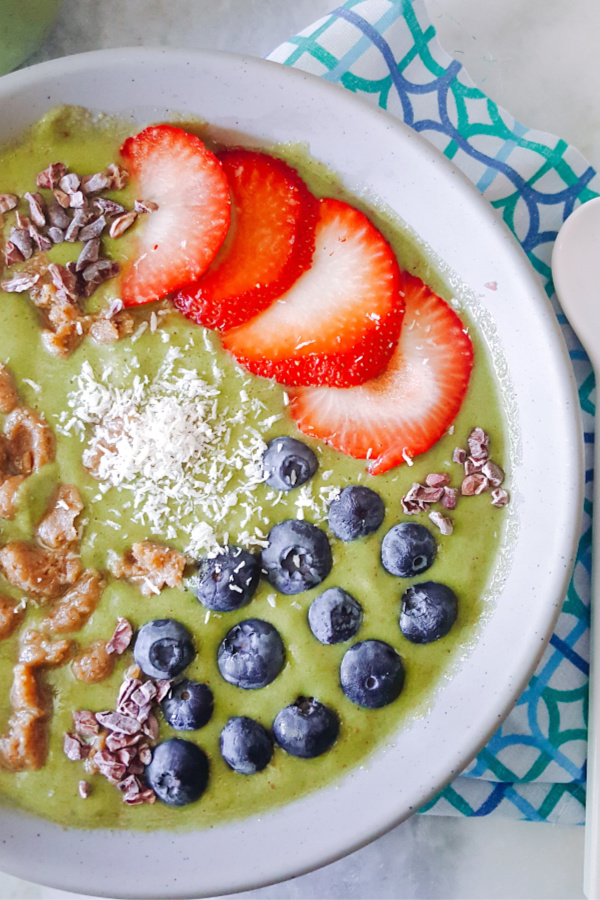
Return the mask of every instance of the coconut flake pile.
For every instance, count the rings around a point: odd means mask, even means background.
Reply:
[[[132,493],[132,520],[152,527],[152,531],[172,539],[176,534],[173,523],[189,541],[186,552],[215,551],[218,546],[214,531],[238,502],[249,511],[255,506],[249,500],[263,480],[262,457],[266,446],[262,436],[273,423],[273,417],[260,421],[254,404],[250,402],[231,413],[218,387],[223,373],[213,367],[214,384],[209,384],[195,371],[184,367],[179,361],[182,352],[172,347],[153,381],[135,374],[131,387],[119,388],[109,367],[97,377],[88,361],[84,363],[68,402],[71,412],[62,413],[58,429],[64,434],[77,434],[89,443],[83,454],[83,462],[101,482],[104,491],[111,487]],[[245,531],[237,537],[247,544],[261,543],[265,535]],[[240,524],[243,529],[250,519],[248,514]]]

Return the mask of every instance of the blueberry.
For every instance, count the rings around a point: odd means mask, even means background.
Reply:
[[[208,685],[187,679],[183,679],[172,686],[170,694],[162,700],[161,706],[164,716],[169,725],[176,730],[195,730],[205,726],[212,716],[214,706],[214,700],[212,692]]]
[[[377,640],[366,640],[353,645],[343,657],[340,669],[340,680],[343,692],[354,703],[365,708],[376,709],[387,705],[397,698],[401,692],[404,681],[404,670],[402,660],[396,651],[387,643]]]
[[[323,644],[333,644],[346,641],[355,636],[359,629],[362,621],[362,608],[359,602],[347,592],[338,587],[334,587],[327,590],[313,601],[309,609],[308,618],[310,628],[314,636]]]
[[[435,582],[424,582],[412,585],[403,595],[400,619],[400,628],[404,636],[413,643],[429,643],[439,639],[448,633],[456,621],[458,610],[457,596],[447,585]]]
[[[148,622],[141,627],[137,635],[134,648],[134,657],[137,664],[147,676],[157,679],[170,679],[175,677],[183,671],[195,657],[195,651],[191,634],[184,625],[174,619],[161,619]]]
[[[318,460],[312,449],[299,440],[286,436],[281,436],[270,441],[263,456],[263,473],[266,482],[270,487],[282,491],[289,491],[307,482],[316,472],[318,468]]]
[[[314,758],[326,752],[335,742],[339,733],[339,720],[337,714],[330,708],[313,698],[298,697],[296,701],[283,709],[277,714],[273,726],[273,732],[276,740],[280,747],[292,756],[303,758]]]
[[[198,800],[207,786],[209,768],[207,756],[196,744],[177,738],[173,738],[158,744],[153,751],[152,759],[145,771],[146,780],[161,801],[170,806],[183,806]]]
[[[257,588],[260,577],[260,564],[258,559],[247,551],[235,546],[228,546],[215,557],[201,559],[197,564],[198,572],[190,581],[199,601],[207,608],[221,612],[237,610],[250,602]]]
[[[437,551],[436,540],[430,531],[421,524],[404,522],[394,526],[387,533],[382,541],[381,558],[384,568],[393,575],[405,578],[417,576],[429,568],[434,562]]]
[[[376,492],[364,486],[352,485],[343,489],[330,505],[328,518],[331,529],[338,538],[344,541],[351,541],[375,532],[382,524],[385,514],[384,502]]]
[[[265,621],[257,619],[249,619],[239,623],[230,629],[218,648],[217,659],[219,669],[223,678],[232,684],[248,690],[263,688],[274,680],[282,669],[285,661],[285,649],[279,633],[273,625]]]
[[[255,720],[243,716],[231,718],[222,730],[220,738],[220,749],[225,762],[239,774],[250,775],[263,770],[271,760],[273,752],[273,740],[265,728]]]
[[[328,539],[323,531],[310,523],[298,520],[286,520],[274,526],[268,535],[268,545],[262,552],[262,564],[269,581],[276,589],[285,594],[296,594],[314,587],[326,578],[332,567],[332,555]]]

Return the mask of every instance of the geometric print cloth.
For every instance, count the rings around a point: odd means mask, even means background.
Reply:
[[[498,814],[516,818],[564,824],[583,823],[585,804],[591,533],[595,384],[591,364],[558,305],[551,278],[551,252],[558,230],[574,208],[600,193],[600,177],[577,150],[553,135],[526,128],[475,86],[462,66],[441,48],[421,0],[350,0],[276,49],[268,58],[306,71],[338,84],[388,111],[426,138],[466,174],[518,238],[552,302],[563,331],[578,384],[586,452],[586,488],[582,529],[574,572],[554,634],[529,685],[504,723],[468,768],[425,807],[421,812],[475,816]]]

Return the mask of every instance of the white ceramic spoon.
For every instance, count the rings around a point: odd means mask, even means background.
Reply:
[[[557,294],[566,315],[586,350],[600,386],[600,197],[581,205],[566,221],[560,231],[555,244],[552,259],[553,278]],[[597,424],[594,461],[594,513],[592,557],[592,587],[589,695],[588,757],[585,839],[584,890],[587,900],[600,900],[600,428]],[[600,422],[598,414],[595,423]]]

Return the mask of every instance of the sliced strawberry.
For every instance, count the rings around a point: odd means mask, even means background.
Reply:
[[[224,240],[230,223],[230,199],[227,179],[220,162],[199,138],[179,128],[167,124],[152,126],[124,142],[121,151],[138,199],[158,203],[158,210],[142,218],[134,261],[124,269],[121,287],[123,303],[127,306],[145,303],[158,299],[200,277],[211,263]]]
[[[273,378],[286,385],[332,385],[343,387],[359,384],[377,375],[385,368],[398,339],[404,308],[401,289],[401,274],[392,250],[380,233],[361,212],[344,202],[329,198],[320,200],[320,214],[316,229],[314,254],[311,268],[302,274],[290,289],[250,322],[225,333],[223,345],[254,374]]]
[[[226,241],[209,269],[200,280],[182,289],[174,299],[175,305],[184,315],[209,328],[225,331],[246,322],[270,305],[271,301],[286,291],[303,271],[310,266],[314,248],[314,235],[318,212],[318,202],[295,171],[281,160],[260,152],[242,149],[223,152],[219,157],[227,176],[232,197],[232,223]]]
[[[440,439],[458,413],[467,389],[473,362],[472,343],[456,313],[419,279],[407,274],[404,281],[406,309],[400,340],[385,372],[375,379],[361,386],[345,390],[334,388],[298,388],[290,392],[290,412],[302,432],[325,442],[352,457],[369,460],[370,474],[379,474],[427,450]]]

